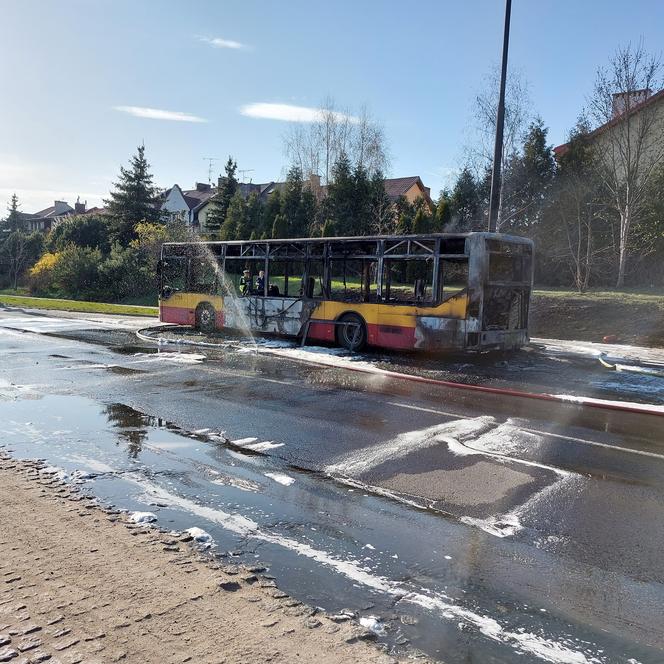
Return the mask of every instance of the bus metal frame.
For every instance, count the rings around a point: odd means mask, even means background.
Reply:
[[[462,234],[441,234],[187,243],[164,243],[160,266],[167,265],[169,259],[187,258],[186,281],[188,287],[191,280],[191,259],[208,254],[206,260],[215,260],[217,273],[211,292],[170,291],[160,270],[160,317],[161,321],[192,325],[199,323],[201,307],[211,307],[214,312],[214,327],[301,337],[303,341],[312,340],[336,342],[340,325],[357,325],[357,317],[365,327],[367,344],[386,348],[438,350],[514,350],[528,343],[528,311],[533,275],[533,242],[526,238],[494,233],[475,232]],[[385,260],[407,261],[426,258],[433,262],[431,302],[386,302]],[[365,301],[331,296],[331,260],[341,260],[344,255],[355,261],[375,261],[375,301],[367,301],[364,278],[359,286]],[[228,259],[256,265],[254,273],[262,269],[267,276],[263,293],[238,296],[219,288],[219,273],[225,279]],[[305,266],[304,274],[297,276],[303,289],[299,296],[269,295],[270,266],[275,261],[301,261]],[[440,272],[442,261],[468,262],[467,287],[445,299],[443,290],[445,274]],[[322,261],[321,296],[314,296],[309,289],[312,261]],[[373,245],[375,251],[349,253],[348,248]]]

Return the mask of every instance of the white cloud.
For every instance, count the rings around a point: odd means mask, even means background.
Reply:
[[[115,106],[114,110],[130,114],[136,117],[150,119],[197,123],[206,123],[207,119],[188,113],[143,107],[131,106]]]
[[[215,48],[240,49],[248,49],[248,46],[238,41],[220,38],[217,37],[213,38],[201,36],[199,40],[210,45]]]
[[[245,105],[240,108],[240,113],[245,116],[255,118],[277,120],[291,122],[315,122],[321,120],[324,112],[321,108],[307,107],[287,104],[269,103],[263,103],[262,102]],[[338,120],[349,120],[352,122],[357,122],[358,118],[336,111],[332,111],[333,116]]]

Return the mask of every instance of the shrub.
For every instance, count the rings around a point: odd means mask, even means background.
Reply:
[[[93,299],[100,294],[99,273],[99,266],[102,260],[101,250],[87,247],[80,247],[70,243],[59,253],[53,272],[55,286],[63,293],[71,297],[85,299]]]
[[[107,217],[100,215],[89,214],[91,215],[73,216],[68,218],[59,223],[51,232],[48,237],[48,246],[51,251],[62,251],[67,245],[72,244],[82,247],[97,248],[104,253],[108,253],[110,249],[109,234],[109,223]]]
[[[99,288],[103,294],[104,298],[114,301],[133,296],[149,295],[155,291],[154,276],[149,276],[145,258],[141,251],[134,246],[123,247],[116,243],[113,246],[109,255],[99,266]]]
[[[60,253],[56,252],[54,253],[46,252],[41,257],[29,271],[28,276],[28,285],[31,292],[37,294],[52,294],[55,288],[54,279],[54,270],[59,260]]]

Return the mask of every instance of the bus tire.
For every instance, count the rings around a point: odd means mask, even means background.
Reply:
[[[367,332],[365,323],[360,315],[353,313],[348,313],[341,316],[338,320],[338,324],[336,327],[336,338],[337,344],[353,352],[361,351],[366,345],[367,341]]]
[[[198,305],[195,314],[195,326],[197,330],[208,333],[214,331],[216,327],[216,315],[214,307],[209,303],[202,303]]]

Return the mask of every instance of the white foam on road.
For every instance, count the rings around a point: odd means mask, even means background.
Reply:
[[[484,519],[464,516],[459,519],[464,524],[479,528],[492,535],[500,538],[511,537],[521,530],[522,526],[516,513],[509,513],[504,515],[493,515]]]
[[[92,328],[105,329],[109,327],[107,324],[89,321],[82,319],[68,319],[36,315],[27,317],[15,317],[13,316],[0,318],[0,327],[39,334],[63,331],[73,331],[90,329]]]
[[[275,481],[276,482],[285,486],[289,486],[295,482],[295,479],[287,475],[279,473],[264,473],[265,476]]]
[[[387,442],[364,448],[340,458],[326,467],[325,471],[331,475],[358,476],[386,462],[405,457],[413,452],[445,443],[450,439],[460,441],[477,436],[495,426],[495,419],[490,416],[482,416],[475,418],[459,419],[429,427],[424,429],[406,432]]]
[[[402,584],[372,573],[353,559],[345,560],[303,542],[262,530],[256,522],[244,516],[197,504],[190,500],[172,493],[146,480],[134,478],[134,482],[147,492],[163,502],[213,522],[234,533],[285,548],[327,567],[355,582],[373,590],[387,594],[402,602],[407,602],[420,606],[449,620],[462,621],[475,627],[489,639],[512,647],[522,653],[532,655],[552,664],[603,664],[606,660],[600,653],[587,654],[576,648],[571,638],[565,642],[523,632],[509,630],[494,619],[453,603],[451,599],[442,594],[431,595],[420,592],[411,592],[405,589]]]
[[[266,452],[270,450],[284,446],[284,443],[278,443],[271,441],[265,441],[259,442],[258,438],[254,437],[250,437],[246,438],[238,439],[230,441],[232,445],[248,450],[256,452]]]
[[[325,365],[334,368],[358,368],[379,373],[382,373],[368,357],[350,354],[346,349],[309,346],[304,348],[295,346],[292,342],[286,342],[282,344],[262,343],[258,340],[257,347],[247,350],[264,354],[276,355],[290,359]]]
[[[597,358],[600,354],[618,358],[623,358],[632,361],[664,364],[664,349],[637,346],[626,344],[608,344],[593,342],[539,338],[534,338],[530,341],[535,345],[542,346],[548,353],[559,354],[582,355],[588,357]]]
[[[157,521],[157,517],[154,513],[148,512],[137,511],[129,514],[129,519],[134,523],[139,523],[146,524],[153,523]]]
[[[597,405],[607,407],[616,407],[624,409],[626,408],[645,413],[664,413],[664,405],[644,404],[636,402],[600,399],[595,398],[564,394],[557,394],[553,396],[563,401],[583,405]]]
[[[245,445],[241,448],[257,452],[264,452],[284,446],[284,443],[278,443],[271,441],[265,441],[263,442],[254,443]]]
[[[94,472],[99,473],[113,473],[115,472],[113,467],[98,460],[93,458],[77,454],[72,454],[62,457],[64,460],[73,461],[71,462],[82,464]]]
[[[233,445],[242,446],[256,442],[259,440],[255,437],[248,437],[246,438],[239,439],[233,440],[231,441]]]
[[[198,527],[192,527],[184,531],[187,533],[197,542],[204,544],[212,544],[213,540],[212,536],[204,530]]]
[[[462,443],[452,438],[447,441],[449,451],[458,456],[472,456],[476,455],[485,456],[505,462],[545,469],[553,472],[561,476],[567,476],[575,473],[549,464],[527,460],[519,456],[531,454],[544,440],[542,436],[530,431],[525,431],[515,424],[514,420],[508,419],[507,421],[467,443]]]
[[[513,536],[524,528],[522,522],[529,513],[543,501],[550,501],[553,494],[563,490],[569,490],[575,486],[579,486],[586,480],[582,475],[568,474],[533,495],[524,503],[509,513],[494,515],[484,518],[467,517],[467,516],[460,517],[461,522],[478,528],[496,537],[504,538]]]
[[[247,480],[224,475],[211,480],[212,483],[223,486],[229,486],[244,491],[257,493],[260,492],[262,487],[257,483]]]
[[[168,362],[182,364],[199,364],[208,358],[203,354],[197,353],[185,353],[160,351],[156,353],[137,353],[132,357],[139,358],[129,364],[149,363]]]

